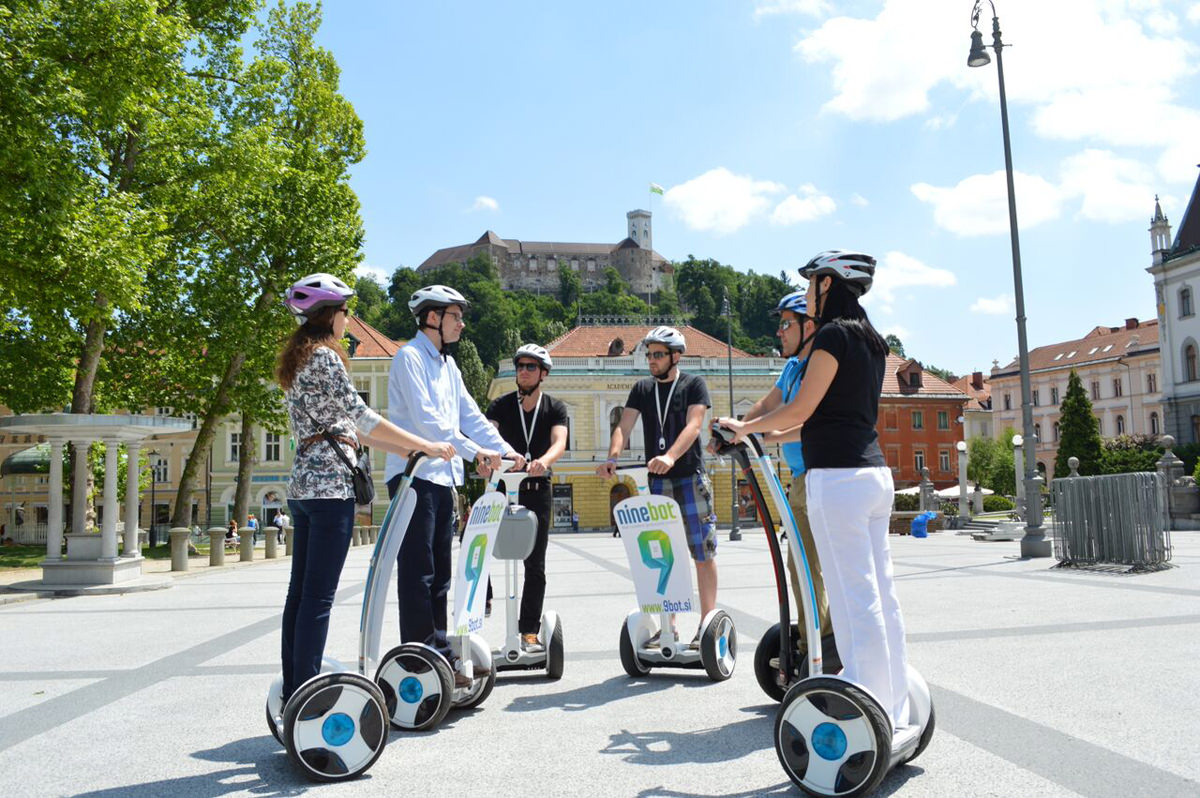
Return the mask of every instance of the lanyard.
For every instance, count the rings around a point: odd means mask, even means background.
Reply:
[[[656,409],[659,425],[660,436],[658,442],[660,452],[666,450],[665,431],[665,416],[659,398],[658,384],[654,384],[654,395],[656,403]],[[673,382],[666,401],[666,405],[669,412],[672,397],[682,375],[678,373],[676,378]]]
[[[530,454],[532,433],[535,427],[544,395],[540,393],[528,429],[526,429],[525,414],[521,398],[518,393],[517,399],[518,403],[518,415],[520,420],[525,441],[525,458],[527,462],[532,459]]]

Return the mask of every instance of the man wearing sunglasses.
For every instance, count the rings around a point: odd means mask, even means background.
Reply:
[[[777,332],[781,354],[788,359],[774,387],[749,409],[743,420],[751,420],[792,402],[799,392],[816,327],[812,318],[808,316],[805,290],[788,293],[769,314],[780,319]],[[830,630],[829,603],[810,523],[808,519],[805,483],[805,468],[800,440],[801,426],[786,430],[774,430],[763,434],[763,443],[781,443],[781,452],[791,471],[791,481],[788,491],[788,499],[811,570],[815,597],[815,607],[822,630]],[[788,569],[798,611],[799,652],[807,652],[806,632],[808,627],[802,616],[803,606],[797,566],[791,559],[789,547]],[[829,662],[831,653],[827,651],[824,655]]]
[[[705,416],[711,404],[706,384],[700,376],[679,372],[678,365],[687,347],[684,336],[674,328],[663,326],[651,330],[643,340],[650,376],[638,381],[631,390],[618,425],[613,431],[607,461],[595,470],[599,476],[612,478],[617,460],[639,416],[643,417],[643,437],[652,493],[674,497],[682,512],[691,555],[695,563],[702,618],[715,609],[717,592],[716,545],[716,518],[713,508],[711,485],[704,469],[703,454],[699,439]],[[698,647],[699,632],[691,647]]]
[[[519,503],[534,512],[538,522],[536,544],[524,564],[524,581],[518,625],[523,647],[528,651],[540,651],[542,646],[538,639],[546,587],[545,558],[552,512],[551,466],[566,452],[568,436],[568,416],[566,404],[542,392],[541,384],[554,365],[548,351],[537,344],[526,344],[517,349],[513,357],[517,390],[496,398],[485,413],[507,443],[525,456],[528,475],[521,483],[518,494]],[[508,479],[521,479],[522,475],[514,474]],[[486,466],[479,470],[486,477]]]

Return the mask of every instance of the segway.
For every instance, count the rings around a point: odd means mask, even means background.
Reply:
[[[392,696],[365,675],[371,658],[369,654],[378,652],[379,631],[384,610],[383,591],[378,588],[380,582],[386,588],[396,550],[415,503],[415,495],[408,489],[413,473],[424,455],[416,454],[409,458],[399,491],[389,507],[371,562],[360,623],[359,659],[357,672],[351,671],[332,658],[324,657],[321,672],[300,685],[284,705],[282,698],[283,676],[277,677],[270,686],[266,703],[266,716],[270,733],[285,746],[289,757],[310,780],[321,782],[337,782],[355,778],[366,772],[380,756],[387,741]],[[433,670],[442,658],[432,649],[415,653]]]
[[[688,546],[680,508],[672,497],[649,494],[647,467],[618,467],[617,474],[632,477],[639,493],[614,506],[614,517],[625,547],[639,606],[628,614],[621,628],[619,643],[620,658],[625,671],[632,677],[641,677],[658,667],[703,669],[712,681],[724,681],[732,675],[736,662],[737,644],[736,631],[732,618],[722,610],[711,610],[701,623],[698,650],[678,640],[669,619],[673,613],[692,612],[696,606],[687,554]],[[678,560],[684,567],[675,567]]]
[[[914,760],[928,745],[935,729],[935,715],[927,683],[911,665],[907,669],[909,708],[908,724],[894,731],[887,711],[866,688],[825,670],[821,631],[814,609],[815,597],[808,561],[784,492],[770,459],[757,436],[748,436],[745,444],[730,445],[734,434],[714,423],[712,431],[720,453],[732,454],[744,471],[761,513],[767,510],[757,476],[766,482],[786,525],[791,546],[806,589],[801,591],[808,640],[807,675],[790,684],[787,677],[790,672],[788,661],[795,644],[779,631],[779,686],[787,686],[774,726],[774,743],[779,760],[791,781],[809,795],[844,798],[864,795],[874,790],[893,766]],[[786,581],[782,573],[778,543],[765,513],[782,608],[787,606]],[[789,627],[785,610],[781,610],[781,630]],[[751,467],[748,449],[753,451],[755,467]]]
[[[517,593],[521,563],[528,558],[536,544],[538,520],[534,512],[518,504],[519,485],[529,475],[513,474],[511,479],[505,481],[507,493],[508,507],[498,532],[493,554],[494,559],[504,562],[506,632],[503,646],[492,651],[493,668],[499,671],[545,669],[549,679],[558,680],[563,674],[565,655],[562,622],[555,611],[543,611],[538,634],[539,650],[527,650],[523,647],[519,627],[519,601]],[[494,472],[489,483],[488,491],[496,490],[500,475]]]

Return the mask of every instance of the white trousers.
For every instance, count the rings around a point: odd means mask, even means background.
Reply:
[[[888,537],[888,526],[894,490],[890,469],[884,467],[808,470],[807,475],[808,512],[828,594],[831,620],[844,670],[843,676],[869,690],[891,716],[894,726],[907,725],[907,665],[904,624],[895,589]]]

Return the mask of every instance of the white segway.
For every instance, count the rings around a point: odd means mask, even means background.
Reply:
[[[629,676],[640,677],[659,667],[703,669],[712,681],[724,681],[732,675],[736,663],[737,645],[736,631],[732,618],[722,610],[712,610],[701,622],[698,649],[679,641],[670,622],[671,614],[694,611],[695,607],[687,540],[680,508],[673,498],[649,494],[647,467],[618,467],[617,474],[632,477],[639,493],[615,505],[614,517],[625,547],[639,606],[628,614],[621,628],[619,648],[622,665]]]
[[[360,647],[357,671],[350,671],[331,657],[323,659],[322,672],[298,686],[285,705],[282,701],[282,676],[276,678],[270,686],[266,703],[266,717],[270,733],[284,745],[289,756],[312,781],[335,782],[356,778],[366,772],[380,756],[387,741],[390,707],[387,692],[365,675],[371,658],[368,653],[377,653],[380,627],[384,610],[383,592],[377,587],[381,581],[385,589],[401,536],[411,512],[415,497],[408,489],[413,472],[424,455],[410,456],[398,494],[389,507],[372,559],[360,622]],[[419,654],[430,669],[436,670],[437,660],[445,661],[435,650],[429,649]]]
[[[519,485],[528,475],[514,474],[506,483],[508,508],[497,535],[493,556],[497,560],[504,562],[506,632],[503,647],[492,651],[493,668],[499,671],[545,669],[550,680],[558,680],[563,674],[565,654],[562,623],[555,611],[544,611],[541,617],[538,638],[540,650],[527,650],[523,647],[519,627],[519,601],[517,589],[520,579],[520,565],[530,554],[536,544],[538,520],[534,512],[518,504]],[[501,473],[494,473],[489,482],[489,491],[496,490]]]
[[[806,677],[790,683],[787,662],[793,643],[789,640],[776,640],[782,665],[778,677],[786,689],[774,726],[775,751],[791,781],[809,795],[842,798],[865,795],[875,789],[892,767],[915,759],[930,742],[935,728],[934,710],[926,682],[910,664],[907,670],[909,709],[908,724],[894,732],[888,713],[867,688],[824,670],[821,633],[814,610],[815,596],[808,562],[791,510],[771,460],[757,436],[748,436],[745,444],[731,445],[732,432],[714,424],[712,430],[720,454],[732,454],[742,467],[763,512],[766,508],[757,480],[766,481],[777,508],[784,518],[790,544],[803,579],[802,601],[809,643]],[[783,605],[787,605],[786,586],[779,564],[777,539],[773,550]],[[754,453],[754,465],[752,469],[748,449]]]

